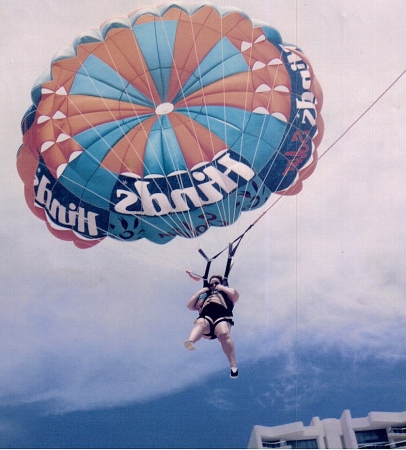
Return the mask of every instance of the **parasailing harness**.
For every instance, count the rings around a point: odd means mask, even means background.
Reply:
[[[209,288],[209,275],[211,263],[225,251],[228,249],[228,254],[227,261],[222,283],[223,286],[228,286],[228,278],[231,270],[233,266],[232,261],[238,247],[245,233],[240,236],[231,243],[227,247],[223,249],[215,255],[213,257],[209,258],[204,251],[200,247],[198,250],[199,254],[206,260],[206,266],[205,271],[203,275],[199,275],[190,271],[186,271],[190,277],[196,281],[203,279],[203,287]]]
[[[206,260],[206,266],[204,274],[200,275],[187,271],[190,277],[196,281],[203,280],[203,287],[209,289],[209,274],[212,261],[219,257],[223,253],[228,249],[228,256],[225,270],[221,284],[224,286],[229,287],[228,278],[233,265],[232,260],[242,239],[245,234],[251,227],[251,225],[246,231],[227,246],[211,258],[210,259],[200,247],[198,250],[199,254]],[[227,306],[228,317],[219,318],[216,322],[212,323],[209,321],[211,330],[210,333],[211,339],[217,338],[215,337],[214,332],[215,325],[222,320],[225,320],[234,326],[234,323],[232,319],[234,303],[230,300],[226,294],[221,294],[224,299]],[[202,306],[202,307],[209,296],[207,293]]]

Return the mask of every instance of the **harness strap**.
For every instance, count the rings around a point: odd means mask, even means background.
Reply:
[[[203,278],[203,286],[205,287],[209,287],[208,279],[211,263],[213,259],[208,258],[206,254],[204,253],[202,249],[199,249],[198,252],[203,256],[207,263],[206,266],[205,272],[202,278]]]
[[[205,319],[209,322],[210,329],[209,333],[203,335],[205,336],[209,336],[211,340],[212,339],[217,339],[217,337],[214,332],[216,326],[220,323],[224,321],[230,323],[233,327],[234,323],[233,318],[229,317],[221,317],[217,319],[214,321],[208,316],[198,316]]]
[[[204,287],[209,287],[208,278],[211,265],[211,262],[221,255],[225,251],[228,249],[228,256],[225,270],[223,278],[223,285],[228,287],[228,277],[231,270],[233,266],[232,261],[237,249],[240,244],[242,239],[247,232],[252,228],[254,224],[252,224],[238,237],[227,246],[215,255],[213,257],[209,258],[201,248],[198,249],[199,254],[206,260],[206,268],[203,276],[189,271],[186,271],[190,277],[196,281],[202,278]]]
[[[232,260],[241,241],[244,235],[244,234],[231,243],[229,244],[228,251],[228,255],[226,267],[225,272],[223,278],[223,284],[224,286],[228,286],[228,277],[231,270],[233,266],[232,264]],[[238,242],[234,246],[235,242]]]

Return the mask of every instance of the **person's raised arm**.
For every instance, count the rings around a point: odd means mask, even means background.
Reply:
[[[198,310],[201,305],[202,301],[199,302],[199,299],[200,295],[208,291],[209,289],[206,287],[205,287],[196,292],[189,300],[187,304],[187,308],[191,310]]]
[[[228,286],[219,285],[215,288],[219,291],[222,292],[224,292],[233,303],[236,303],[239,298],[239,294],[237,290]]]

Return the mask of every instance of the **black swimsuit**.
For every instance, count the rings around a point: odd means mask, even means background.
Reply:
[[[204,334],[204,336],[208,336],[212,339],[216,339],[217,337],[214,332],[215,328],[219,323],[224,321],[234,325],[232,318],[232,312],[227,308],[219,303],[207,301],[210,297],[208,297],[205,301],[201,310],[200,311],[199,318],[204,318],[209,322],[210,330],[209,334]]]

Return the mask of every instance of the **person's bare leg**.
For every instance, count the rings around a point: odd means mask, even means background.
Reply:
[[[230,329],[231,327],[229,323],[224,321],[218,324],[215,329],[215,333],[222,346],[223,351],[227,357],[230,364],[230,368],[237,368],[234,344],[230,334]]]
[[[190,350],[194,350],[194,344],[198,341],[200,340],[204,333],[208,333],[209,331],[209,325],[208,325],[206,320],[202,318],[198,318],[195,324],[190,333],[188,340],[184,343],[185,347],[189,349]]]

